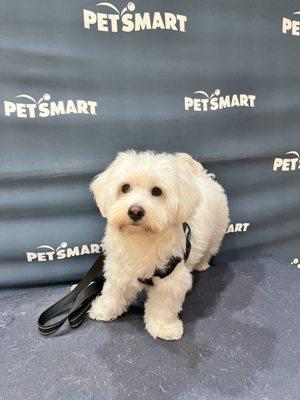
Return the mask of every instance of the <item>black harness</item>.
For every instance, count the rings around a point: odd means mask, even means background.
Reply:
[[[75,288],[60,300],[48,308],[39,316],[38,323],[38,328],[41,334],[46,335],[50,335],[56,332],[68,320],[70,327],[75,328],[79,326],[83,321],[89,309],[94,298],[101,293],[105,280],[103,272],[105,257],[104,251],[102,250],[97,260]],[[154,277],[164,278],[171,274],[182,259],[181,257],[172,256],[166,264],[163,270],[156,269],[152,277],[152,278],[141,278],[137,279],[143,284],[150,285],[154,284],[152,279]],[[187,223],[183,223],[183,228],[186,240],[186,246],[183,258],[187,262],[191,248],[190,238],[191,230]],[[51,323],[48,322],[62,315],[66,315],[63,318]]]

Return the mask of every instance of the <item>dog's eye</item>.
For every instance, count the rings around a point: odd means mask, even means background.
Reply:
[[[162,195],[162,191],[159,187],[156,187],[152,188],[151,192],[153,196],[160,196]]]
[[[122,184],[121,190],[123,193],[127,193],[129,192],[131,188],[129,184],[124,184],[123,186]]]

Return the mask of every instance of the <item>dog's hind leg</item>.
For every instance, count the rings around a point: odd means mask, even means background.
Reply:
[[[201,259],[199,263],[195,264],[193,267],[194,270],[199,271],[204,271],[210,267],[209,261],[213,255],[208,252],[204,254],[204,255]]]
[[[197,271],[204,271],[210,267],[210,266],[209,262],[214,255],[216,255],[219,249],[221,241],[222,241],[224,235],[224,231],[222,229],[216,232],[215,232],[210,241],[206,251],[204,253],[199,262],[193,266],[193,269]]]

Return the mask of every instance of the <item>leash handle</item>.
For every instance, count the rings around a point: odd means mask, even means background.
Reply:
[[[38,328],[41,334],[46,335],[50,335],[54,333],[63,326],[63,325],[68,319],[71,328],[75,328],[82,323],[93,299],[101,292],[104,282],[104,278],[102,273],[105,257],[103,250],[99,257],[76,287],[69,293],[60,300],[41,313],[38,319]],[[63,314],[66,315],[61,319],[52,323],[48,322]]]

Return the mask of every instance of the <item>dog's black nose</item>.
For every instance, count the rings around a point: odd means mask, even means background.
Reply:
[[[144,214],[145,216],[145,212],[144,208],[141,207],[136,205],[132,205],[128,210],[128,216],[134,221],[138,221],[143,218]]]

